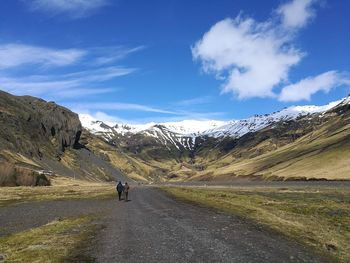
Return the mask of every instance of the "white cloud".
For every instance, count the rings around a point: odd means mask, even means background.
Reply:
[[[118,88],[105,88],[101,83],[123,76],[129,75],[139,69],[120,66],[103,66],[108,63],[99,64],[95,62],[100,58],[107,57],[110,51],[113,58],[108,64],[112,64],[116,56],[120,59],[124,58],[129,54],[141,49],[141,46],[133,48],[122,47],[92,48],[83,50],[81,49],[58,49],[20,44],[9,43],[5,44],[0,44],[0,89],[10,92],[17,95],[29,95],[38,96],[49,99],[56,98],[64,98],[80,96],[88,96],[112,92],[120,89]],[[71,71],[77,67],[83,69],[79,71]],[[59,72],[54,67],[60,67]]]
[[[62,80],[46,78],[33,76],[31,77],[16,78],[8,77],[0,77],[0,88],[9,92],[19,95],[36,95],[36,96],[45,94],[45,93],[53,90],[61,90],[68,89],[79,86],[81,83],[78,81],[73,79],[71,80]]]
[[[53,49],[44,47],[40,47],[28,45],[16,44],[2,44],[0,47],[0,69],[11,68],[20,66],[28,64],[36,64],[44,66],[65,66],[73,64],[80,60],[85,54],[86,56],[86,51],[78,49]]]
[[[310,77],[303,79],[298,82],[294,84],[289,85],[283,88],[279,96],[279,100],[284,101],[293,101],[306,100],[310,100],[311,96],[312,95],[320,91],[326,92],[327,93],[331,90],[337,87],[344,85],[350,85],[350,79],[335,71],[329,71],[314,77]]]
[[[80,80],[82,82],[101,82],[109,80],[114,78],[123,76],[128,75],[136,71],[138,69],[134,68],[131,68],[116,66],[112,67],[107,67],[90,70],[75,72],[67,74],[62,75],[61,77],[62,79],[73,78]]]
[[[168,114],[176,114],[176,112],[162,109],[150,106],[139,104],[132,103],[112,102],[111,103],[107,102],[93,102],[91,103],[75,103],[69,106],[73,107],[71,108],[76,108],[78,112],[83,112],[87,110],[96,110],[100,111],[105,110],[122,110],[133,111],[150,112]]]
[[[306,25],[309,20],[316,15],[311,5],[318,1],[316,0],[294,0],[292,1],[280,6],[277,10],[278,14],[282,15],[281,16],[283,26],[289,28],[300,28]]]
[[[109,115],[103,112],[99,111],[91,115],[96,119],[102,121],[108,125],[113,124],[110,126],[114,126],[117,123],[125,121],[115,116]]]
[[[120,60],[126,57],[127,56],[139,51],[143,50],[147,47],[141,45],[141,46],[134,47],[130,48],[118,46],[116,47],[108,47],[94,48],[92,51],[95,53],[101,55],[96,59],[95,63],[101,65],[109,64]]]
[[[113,114],[108,114],[103,111],[92,112],[92,111],[80,108],[70,108],[75,112],[82,114],[86,114],[90,115],[93,119],[102,121],[108,125],[113,126],[117,123],[131,124],[136,125],[153,125],[157,123],[164,123],[184,121],[185,122],[194,122],[198,121],[221,122],[215,119],[220,118],[221,120],[225,113],[221,112],[196,113],[190,113],[182,115],[180,114],[178,115],[174,114],[170,116],[156,116],[141,118],[125,119],[120,117]],[[71,105],[65,105],[68,107]],[[216,118],[214,119],[210,118]]]
[[[174,105],[182,107],[192,106],[194,105],[207,104],[211,102],[212,101],[212,97],[208,96],[199,96],[201,97],[196,97],[194,98],[177,101],[173,103]]]
[[[79,109],[75,110],[76,109],[72,109],[73,111],[78,113],[81,120],[82,120],[82,118],[86,120],[86,118],[89,122],[92,121],[101,121],[108,125],[112,127],[116,125],[118,123],[130,123],[126,120],[113,115],[110,115],[106,113],[101,111],[93,112],[87,111],[79,112]]]
[[[130,123],[130,120],[126,121],[115,115],[109,112],[115,112],[119,115],[121,111],[135,111],[151,113],[156,113],[165,114],[162,116],[155,116],[138,119],[133,119],[132,123],[145,123],[153,121],[158,122],[164,122],[184,120],[184,119],[191,120],[209,120],[213,118],[223,117],[227,113],[221,112],[195,112],[183,110],[170,110],[152,106],[132,103],[112,102],[113,103],[99,102],[88,102],[84,103],[65,103],[64,105],[69,108],[76,112],[84,114],[88,114],[99,120],[114,122]],[[107,110],[109,113],[105,113]]]
[[[38,96],[47,94],[48,93],[66,91],[73,88],[79,88],[90,86],[94,86],[99,83],[133,73],[136,69],[132,68],[112,67],[108,67],[106,68],[101,68],[93,70],[81,71],[67,74],[55,75],[33,75],[25,77],[0,77],[0,88],[9,92],[20,95],[21,94],[29,94]],[[81,93],[82,97],[84,95],[93,94],[88,92],[89,93]],[[67,94],[73,94],[71,89]],[[98,94],[97,90],[95,94]]]
[[[274,96],[273,89],[278,84],[287,79],[290,68],[298,63],[303,56],[302,52],[292,47],[288,35],[283,32],[282,33],[269,22],[263,23],[259,23],[250,18],[245,19],[240,16],[234,19],[226,19],[215,24],[195,45],[192,49],[194,58],[201,61],[205,72],[212,72],[221,78],[226,80],[223,86],[223,92],[232,92],[238,95],[239,98],[262,97],[270,97]]]
[[[59,91],[54,91],[54,92],[50,94],[52,98],[56,99],[69,98],[76,98],[74,97],[80,98],[93,95],[97,95],[101,94],[112,93],[119,89],[109,88],[77,88],[75,89],[67,89]]]
[[[192,54],[194,59],[201,62],[203,71],[206,73],[214,74],[219,80],[223,80],[222,93],[233,93],[240,99],[256,97],[273,97],[277,98],[276,91],[283,83],[288,82],[289,73],[291,69],[297,65],[305,55],[305,52],[295,48],[293,44],[297,30],[306,25],[310,18],[314,16],[313,4],[318,0],[293,0],[279,7],[271,18],[264,22],[259,22],[251,18],[240,15],[233,19],[228,18],[219,22],[212,26],[192,48]]]
[[[102,7],[107,5],[109,1],[105,0],[34,0],[29,2],[30,6],[33,11],[40,11],[51,14],[49,15],[65,14],[73,18],[81,18],[90,15]]]

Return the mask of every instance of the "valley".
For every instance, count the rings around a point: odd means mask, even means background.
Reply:
[[[259,180],[348,180],[350,172],[348,162],[350,152],[348,148],[350,129],[349,97],[343,99],[324,106],[294,106],[275,113],[252,117],[248,119],[223,123],[211,121],[203,121],[202,125],[188,121],[176,123],[148,124],[137,126],[116,124],[110,126],[85,115],[80,116],[83,125],[87,130],[107,143],[118,148],[121,152],[137,160],[151,169],[146,172],[156,181],[234,181],[243,176],[248,179]],[[332,161],[332,167],[322,160]],[[153,176],[161,173],[161,178]],[[335,166],[338,173],[332,172]],[[155,171],[155,167],[162,168]],[[198,131],[193,127],[199,127]]]
[[[285,263],[350,263],[350,76],[349,47],[350,1],[312,0],[245,1],[222,0],[218,1],[70,0],[1,0],[0,8],[0,263]]]
[[[260,182],[260,185],[244,183],[239,186],[169,186],[141,186],[133,183],[129,202],[118,201],[114,189],[114,185],[103,183],[94,183],[70,179],[57,178],[49,189],[36,188],[30,191],[24,187],[20,188],[3,188],[5,194],[0,195],[0,222],[3,227],[0,231],[0,256],[11,262],[16,260],[46,262],[48,257],[56,262],[111,262],[118,258],[118,262],[134,262],[146,260],[176,262],[180,260],[195,262],[212,261],[235,262],[347,262],[349,256],[347,246],[349,209],[347,205],[349,194],[349,186],[327,182],[311,182],[298,184],[278,182]],[[125,256],[120,258],[120,252]]]
[[[87,115],[78,115],[56,104],[31,97],[18,97],[2,92],[0,95],[1,105],[7,106],[0,108],[1,123],[7,124],[1,128],[0,162],[9,163],[17,169],[28,169],[32,171],[50,171],[55,174],[97,181],[129,180],[147,182],[210,181],[234,181],[243,179],[250,180],[348,180],[350,172],[348,162],[350,154],[349,148],[350,120],[350,97],[322,106],[294,106],[275,113],[257,116],[242,120],[225,122],[211,121],[184,121],[176,123],[153,123],[141,125],[113,124],[108,125]],[[15,184],[12,178],[7,184]]]
[[[121,262],[139,262],[145,260],[174,262],[181,261],[202,262],[206,260],[225,262],[282,262],[348,262],[349,217],[350,103],[349,97],[325,106],[308,106],[287,108],[282,111],[241,120],[225,122],[207,121],[150,124],[139,126],[105,123],[88,116],[82,116],[54,103],[27,96],[19,97],[0,91],[0,120],[2,124],[0,131],[0,224],[0,260],[11,262],[15,260],[45,262],[48,257],[57,262],[113,262],[121,250],[124,256]],[[130,202],[117,202],[115,181],[131,183]]]

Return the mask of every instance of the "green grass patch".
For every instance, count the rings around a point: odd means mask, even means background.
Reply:
[[[57,200],[80,199],[105,199],[115,197],[116,193],[115,190],[115,186],[112,184],[86,183],[85,182],[81,183],[81,182],[76,183],[65,183],[57,185],[44,187],[1,187],[0,192],[0,207],[16,204],[35,201],[50,201]]]
[[[55,221],[40,227],[10,235],[5,237],[0,237],[0,255],[6,260],[3,262],[66,262],[73,258],[77,258],[76,252],[90,237],[93,231],[93,226],[91,225],[92,217],[81,217],[79,218],[66,219],[61,221]]]
[[[303,244],[308,246],[313,250],[330,257],[335,261],[342,262],[350,262],[350,188],[322,188],[316,189],[312,188],[246,188],[216,189],[177,187],[163,187],[167,192],[177,197],[211,207],[249,219],[285,235]]]

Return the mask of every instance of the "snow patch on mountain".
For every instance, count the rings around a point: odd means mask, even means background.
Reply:
[[[295,119],[299,117],[309,115],[307,114],[323,113],[336,106],[343,102],[345,100],[338,100],[330,103],[326,105],[320,106],[309,105],[305,106],[292,106],[271,114],[260,115],[256,115],[252,117],[245,119],[239,120],[235,120],[231,121],[227,124],[217,128],[208,130],[201,134],[204,135],[214,137],[219,137],[228,136],[238,138],[249,132],[255,132],[264,128],[274,123],[282,121],[287,121]]]
[[[103,132],[107,132],[110,128],[107,123],[105,123],[96,119],[90,115],[88,114],[79,114],[79,118],[81,122],[82,126],[88,130],[93,133]]]
[[[223,121],[211,120],[182,120],[184,121],[175,122],[171,122],[161,123],[160,125],[164,126],[171,131],[179,134],[188,135],[197,135],[204,132],[209,129],[213,129],[221,126],[227,123],[228,122]]]
[[[282,121],[289,121],[299,117],[317,113],[322,114],[331,109],[339,105],[350,104],[350,95],[344,99],[332,102],[326,105],[320,106],[309,105],[305,106],[291,106],[280,111],[269,114],[261,115],[256,115],[247,119],[227,121],[205,120],[186,120],[175,122],[156,123],[152,122],[144,124],[138,124],[134,125],[128,124],[111,123],[99,121],[88,114],[79,114],[82,125],[91,132],[102,136],[107,139],[112,139],[114,135],[141,134],[152,137],[168,147],[168,145],[172,145],[179,149],[182,147],[186,149],[193,149],[196,137],[203,136],[216,137],[216,138],[228,136],[238,138],[249,132],[254,132],[262,129],[274,123]]]

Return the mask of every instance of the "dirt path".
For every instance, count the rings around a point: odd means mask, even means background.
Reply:
[[[153,188],[136,188],[131,193],[132,202],[116,202],[113,206],[115,210],[104,222],[106,227],[98,234],[96,242],[90,251],[90,256],[100,262],[280,262],[323,262],[323,260],[314,256],[299,245],[284,238],[261,229],[236,217],[220,213],[191,204],[175,200],[169,197],[160,190]]]
[[[325,262],[299,245],[280,236],[261,229],[236,217],[220,213],[170,198],[160,190],[150,187],[132,188],[129,202],[113,200],[89,200],[46,202],[25,204],[0,209],[0,235],[16,232],[46,223],[58,217],[75,216],[91,213],[96,213],[105,215],[100,223],[104,226],[97,234],[94,242],[86,246],[83,257],[93,259],[94,262]]]

